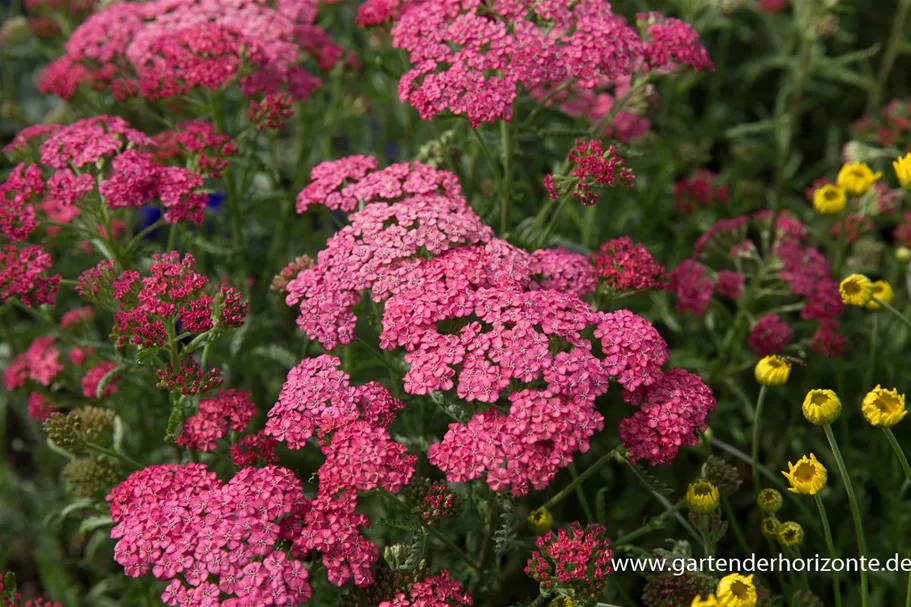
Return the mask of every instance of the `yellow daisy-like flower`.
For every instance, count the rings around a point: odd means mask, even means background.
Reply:
[[[707,514],[717,509],[720,503],[720,496],[718,488],[710,482],[702,480],[691,483],[688,487],[685,498],[688,508],[693,512],[701,514]]]
[[[780,522],[773,516],[762,518],[761,525],[761,532],[764,537],[769,538],[777,538],[780,526],[781,526]]]
[[[714,595],[710,594],[704,600],[699,594],[694,598],[689,607],[719,607],[719,603]]]
[[[867,164],[861,162],[847,163],[841,168],[837,176],[836,183],[844,189],[849,196],[860,196],[867,192],[882,175],[881,171],[874,173]]]
[[[551,601],[550,606],[553,607],[577,607],[575,602],[568,598],[564,596],[559,596]]]
[[[782,508],[783,501],[781,493],[774,489],[767,488],[759,492],[757,499],[757,503],[761,511],[768,514],[773,514]]]
[[[838,215],[845,209],[846,203],[846,194],[844,189],[840,186],[832,184],[826,184],[815,190],[813,196],[813,204],[816,211],[822,215]]]
[[[911,153],[908,154],[893,161],[893,167],[901,187],[911,190]]]
[[[826,425],[835,421],[839,416],[842,410],[842,406],[839,398],[834,391],[826,389],[815,389],[809,391],[805,398],[802,407],[803,414],[808,421],[816,425]]]
[[[793,520],[779,524],[777,538],[780,543],[785,546],[792,547],[800,545],[804,536],[804,532],[802,526]]]
[[[862,412],[867,421],[872,425],[878,427],[890,428],[902,420],[907,413],[904,394],[898,393],[896,389],[887,390],[878,385],[874,389],[867,393],[862,402]]]
[[[790,484],[789,491],[800,494],[809,495],[815,495],[821,491],[826,485],[827,481],[827,470],[816,458],[812,453],[808,456],[803,456],[796,464],[788,463],[789,471],[781,473],[788,479]]]
[[[527,516],[527,523],[530,529],[536,534],[542,534],[550,529],[553,523],[553,517],[549,510],[543,507],[534,510]]]
[[[872,294],[871,299],[866,305],[866,309],[877,310],[882,308],[881,304],[872,299],[875,298],[887,304],[891,304],[894,298],[894,292],[891,286],[887,281],[882,280],[878,280],[872,283]]]
[[[862,307],[867,305],[871,301],[873,294],[872,282],[866,276],[859,274],[852,274],[841,281],[839,288],[843,303],[849,305]]]
[[[791,368],[791,364],[786,360],[777,356],[773,355],[764,357],[758,361],[755,367],[755,378],[761,385],[768,386],[780,386],[785,384],[788,380]]]
[[[738,574],[730,574],[720,580],[716,589],[716,594],[718,605],[726,607],[754,607],[758,600],[755,586],[753,582],[753,575],[745,576]]]

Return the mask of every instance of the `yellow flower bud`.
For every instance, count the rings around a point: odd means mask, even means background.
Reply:
[[[788,380],[791,368],[791,364],[786,360],[780,357],[772,355],[773,356],[767,356],[759,360],[754,371],[756,380],[762,385],[767,386],[780,386],[785,384]]]
[[[761,511],[768,514],[773,514],[782,508],[783,500],[781,493],[774,489],[767,488],[769,489],[764,489],[758,494],[757,503]]]
[[[900,157],[892,163],[895,171],[896,176],[901,186],[906,189],[911,190],[911,153],[907,153],[904,157]]]
[[[842,406],[840,400],[834,391],[826,389],[815,389],[808,392],[802,406],[802,411],[806,419],[810,422],[816,425],[825,425],[830,424],[838,418],[841,412]]]
[[[865,308],[872,310],[878,310],[882,308],[881,304],[873,299],[879,300],[887,304],[891,304],[894,298],[894,292],[890,284],[887,281],[879,280],[872,283],[872,296],[871,301],[866,304]]]
[[[878,385],[865,396],[862,403],[862,412],[866,420],[872,425],[878,427],[890,428],[902,420],[907,413],[904,394],[898,393],[896,389],[886,390]]]
[[[899,246],[895,251],[894,255],[897,260],[901,262],[907,262],[911,261],[911,249],[903,246]]]
[[[719,605],[715,596],[711,594],[704,599],[699,595],[695,596],[689,607],[718,607]]]
[[[813,204],[816,211],[822,215],[837,215],[843,212],[846,205],[846,194],[844,188],[831,184],[827,184],[815,190],[813,197]]]
[[[543,507],[534,510],[527,516],[527,523],[529,527],[534,533],[539,535],[542,534],[550,529],[553,523],[553,517],[549,510]]]
[[[862,307],[867,305],[871,300],[873,293],[872,282],[866,276],[859,274],[852,274],[842,280],[839,287],[841,296],[844,304]]]
[[[720,580],[716,589],[716,596],[719,605],[723,605],[727,607],[755,607],[758,599],[756,589],[753,580],[753,575],[745,576],[738,574],[730,574]]]
[[[789,471],[781,473],[788,479],[790,484],[789,491],[800,494],[807,495],[815,495],[821,491],[827,484],[827,470],[816,458],[812,453],[808,456],[803,456],[796,464],[788,463]]]
[[[773,538],[777,538],[781,523],[773,516],[769,516],[762,519],[761,524],[761,531],[763,536],[771,539]]]
[[[777,539],[782,545],[790,547],[801,545],[804,535],[803,527],[799,523],[792,521],[779,524]]]
[[[685,498],[688,508],[693,512],[700,514],[707,514],[717,509],[720,503],[720,495],[717,487],[708,481],[700,480],[690,484],[687,490]]]
[[[848,195],[857,197],[862,195],[868,191],[878,179],[882,176],[881,172],[874,173],[869,166],[861,162],[847,163],[841,168],[837,176],[836,184],[844,188]]]

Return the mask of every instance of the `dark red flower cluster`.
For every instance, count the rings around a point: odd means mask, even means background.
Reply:
[[[156,146],[154,151],[156,159],[164,163],[175,161],[209,178],[218,178],[229,163],[228,157],[237,154],[237,146],[229,136],[217,132],[215,126],[203,120],[190,120],[179,124],[174,128],[153,137]]]
[[[726,205],[729,199],[728,185],[719,182],[719,178],[717,174],[709,170],[701,169],[696,171],[686,178],[681,180],[675,185],[674,194],[674,211],[683,214],[690,214],[700,207],[708,207],[715,204]]]
[[[774,354],[780,354],[790,342],[793,336],[793,329],[777,314],[772,313],[761,316],[755,323],[746,342],[756,355],[761,358]]]
[[[0,576],[0,607],[63,607],[60,603],[54,602],[44,598],[24,599],[14,588],[4,587],[4,581],[10,574],[4,574]]]
[[[584,141],[579,140],[568,155],[568,159],[574,166],[569,176],[545,176],[544,184],[551,198],[556,199],[569,194],[584,206],[589,206],[598,202],[598,195],[592,191],[592,187],[612,187],[616,186],[631,187],[634,176],[631,169],[624,167],[624,160],[619,155],[613,145],[605,152],[601,142],[597,140]]]
[[[851,128],[852,135],[863,141],[876,144],[883,147],[892,147],[911,152],[911,101],[894,99],[881,109],[878,116],[869,116],[855,122]]]
[[[607,582],[606,578],[613,570],[610,563],[613,552],[610,547],[610,541],[603,526],[598,524],[588,524],[584,528],[577,522],[572,522],[568,530],[560,529],[556,532],[550,531],[536,539],[537,549],[529,560],[525,569],[526,574],[539,583],[542,592],[551,593],[557,590],[568,593],[573,599],[581,602],[594,601],[599,598]]]
[[[152,99],[182,95],[197,89],[218,91],[238,83],[246,96],[267,94],[285,90],[296,99],[305,99],[321,82],[302,65],[301,56],[313,56],[324,70],[343,54],[323,31],[313,25],[318,4],[313,1],[278,2],[274,5],[260,2],[216,4],[187,0],[155,0],[142,3],[127,2],[109,6],[93,15],[74,31],[65,46],[65,54],[50,65],[41,75],[39,81],[42,91],[70,98],[84,84],[97,89],[108,88],[121,99],[137,94]]]
[[[267,465],[278,463],[278,457],[274,450],[278,442],[273,438],[266,435],[263,430],[257,433],[245,436],[239,441],[231,446],[230,450],[233,463],[237,466],[243,468],[252,466],[260,461]]]
[[[591,258],[598,280],[612,290],[617,292],[647,290],[664,288],[666,281],[666,269],[656,262],[644,245],[633,242],[631,238],[624,236],[604,243],[598,252],[592,254]]]
[[[294,99],[288,92],[268,93],[261,102],[253,100],[248,111],[248,117],[251,123],[255,124],[258,130],[271,129],[278,129],[285,126],[287,118],[296,115],[293,106]]]

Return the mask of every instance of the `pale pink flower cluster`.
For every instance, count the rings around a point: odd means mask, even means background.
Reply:
[[[274,3],[236,0],[154,0],[150,2],[124,2],[114,4],[94,14],[75,30],[65,45],[65,54],[54,62],[42,73],[39,81],[43,91],[69,98],[85,83],[96,89],[110,87],[119,98],[137,94],[154,99],[179,95],[196,88],[218,90],[238,80],[244,93],[249,96],[286,90],[298,99],[305,99],[321,82],[299,61],[302,55],[312,55],[322,68],[331,67],[343,54],[314,23],[318,4],[312,0],[280,0]]]
[[[55,377],[64,369],[60,359],[60,353],[55,344],[55,338],[49,335],[35,338],[26,351],[14,357],[9,366],[4,370],[3,379],[4,386],[8,392],[24,385],[27,379],[46,387],[50,386]]]
[[[377,607],[470,607],[474,604],[472,599],[458,582],[452,579],[448,570],[442,570],[438,574],[414,583],[409,586],[406,592],[399,592],[393,600],[381,602]]]

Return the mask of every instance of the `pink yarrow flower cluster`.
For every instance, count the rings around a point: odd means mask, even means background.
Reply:
[[[399,592],[393,600],[380,602],[379,607],[470,607],[474,604],[472,599],[460,584],[452,578],[448,570],[442,570],[438,574],[409,585],[406,592]]]
[[[558,590],[581,602],[593,601],[599,598],[607,582],[606,577],[613,571],[610,562],[613,552],[610,547],[610,541],[603,526],[598,524],[589,524],[584,527],[578,522],[573,522],[568,529],[560,529],[556,532],[550,531],[536,539],[537,549],[529,560],[525,569],[526,574],[537,582],[543,592],[551,593]]]
[[[677,213],[689,215],[700,207],[709,207],[713,205],[726,205],[729,200],[729,192],[727,184],[721,183],[718,174],[703,168],[694,172],[686,178],[682,179],[674,186],[674,209]]]
[[[546,176],[544,182],[545,187],[553,200],[569,194],[584,206],[589,206],[598,202],[598,194],[592,191],[593,187],[612,187],[617,186],[630,187],[634,178],[632,170],[623,166],[625,162],[612,145],[605,153],[601,142],[597,140],[585,141],[579,140],[568,155],[568,160],[575,165],[568,176]]]
[[[542,249],[535,251],[531,254],[529,262],[532,275],[537,278],[543,288],[574,294],[581,298],[593,293],[597,286],[597,279],[596,272],[586,256],[561,247],[550,249]]]
[[[26,351],[15,356],[3,374],[3,383],[8,392],[24,386],[28,379],[44,387],[50,386],[55,377],[64,369],[63,365],[60,361],[60,353],[55,344],[55,338],[49,335],[35,338]]]
[[[243,431],[256,413],[256,406],[250,399],[250,394],[231,389],[220,392],[211,397],[200,400],[197,413],[186,420],[181,433],[176,442],[188,448],[206,452],[214,451],[218,440],[225,437],[231,431],[239,433]]]
[[[598,281],[614,291],[619,292],[659,289],[664,288],[666,280],[666,269],[656,262],[644,245],[633,242],[631,238],[624,236],[604,243],[598,252],[592,254],[591,259]]]
[[[299,58],[310,55],[324,69],[332,66],[343,53],[314,22],[318,3],[308,0],[280,0],[273,5],[259,2],[235,3],[189,0],[156,0],[141,3],[125,2],[110,6],[94,14],[75,30],[65,45],[65,54],[50,65],[40,76],[39,83],[43,91],[69,98],[84,84],[96,89],[109,88],[121,99],[137,94],[151,99],[168,98],[190,93],[197,89],[218,90],[239,82],[244,95],[251,96],[287,91],[296,99],[306,99],[321,81],[308,71]]]

